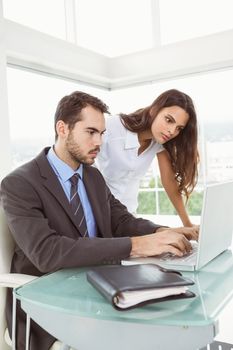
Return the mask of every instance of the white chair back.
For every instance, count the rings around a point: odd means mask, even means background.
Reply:
[[[0,274],[6,273],[10,273],[10,267],[14,249],[14,241],[11,234],[7,224],[5,215],[2,207],[0,205]],[[10,350],[12,347],[8,346],[5,340],[5,336],[8,334],[8,330],[6,333],[5,307],[6,299],[6,288],[0,288],[0,350]],[[60,341],[56,341],[49,350],[59,350],[63,349],[62,343]],[[29,280],[32,279],[33,276],[29,276]],[[69,347],[65,347],[64,349],[69,349]],[[23,283],[22,275],[21,277],[22,283]],[[11,341],[9,338],[8,342],[10,343]],[[27,275],[23,275],[24,277]]]
[[[7,224],[5,215],[2,207],[0,207],[0,273],[7,273],[10,271],[10,267],[14,249],[14,242],[8,227]]]
[[[14,243],[6,221],[5,215],[2,207],[0,205],[0,273],[8,273],[10,270],[10,266],[13,254],[14,247]],[[6,328],[5,313],[6,292],[6,288],[0,288],[0,350],[9,350],[10,348],[4,340],[4,336]]]

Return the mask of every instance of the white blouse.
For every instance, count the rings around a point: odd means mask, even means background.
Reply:
[[[106,117],[106,132],[103,137],[103,143],[100,149],[101,149],[96,161],[96,165],[103,175],[107,184],[111,190],[112,194],[124,204],[130,212],[135,213],[138,205],[137,201],[140,179],[144,176],[156,154],[164,150],[163,146],[153,141],[147,149],[138,156],[138,150],[140,146],[137,133],[132,132],[126,129],[122,124],[119,116]]]

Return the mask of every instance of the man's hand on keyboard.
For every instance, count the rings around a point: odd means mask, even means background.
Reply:
[[[163,229],[160,228],[154,233],[147,235],[135,237],[131,237],[132,247],[130,256],[135,257],[145,257],[159,255],[168,252],[178,256],[182,256],[190,252],[192,248],[191,244],[186,236],[187,235],[191,238],[191,233],[185,230],[185,233],[175,231],[178,229],[163,228]]]
[[[185,227],[171,228],[171,230],[182,234],[189,240],[194,240],[198,241],[199,230],[199,226],[197,224],[196,226],[190,227]]]
[[[193,240],[198,241],[199,229],[199,225],[195,225],[191,227],[186,227],[168,228],[161,228],[156,232],[160,231],[164,231],[164,230],[172,232],[176,232],[182,234],[189,240]]]

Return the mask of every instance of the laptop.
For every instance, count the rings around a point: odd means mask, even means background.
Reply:
[[[129,258],[121,261],[122,265],[150,263],[158,264],[163,267],[184,271],[190,271],[199,270],[208,263],[231,246],[233,229],[233,181],[229,182],[207,185],[204,191],[199,236],[198,242],[191,241],[193,248],[192,253],[182,257],[178,257],[168,253],[157,256],[142,258]]]

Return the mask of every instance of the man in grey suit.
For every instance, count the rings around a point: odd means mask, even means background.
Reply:
[[[108,108],[102,101],[97,98],[82,92],[76,92],[62,98],[58,105],[55,115],[55,143],[53,147],[44,149],[36,158],[12,172],[1,183],[1,201],[8,220],[8,224],[16,244],[11,268],[11,272],[25,273],[39,276],[59,269],[100,264],[119,264],[121,260],[130,256],[150,256],[166,252],[170,252],[177,255],[182,255],[191,249],[189,240],[198,238],[195,228],[182,228],[172,229],[158,225],[146,220],[136,218],[112,195],[99,171],[92,166],[101,146],[102,136],[105,130],[104,113],[108,113]],[[45,350],[49,348],[55,339],[33,322],[31,329],[31,350]],[[18,307],[17,314],[17,350],[23,350],[25,345],[25,315]],[[9,330],[11,322],[11,292],[8,296],[7,318]],[[74,177],[79,184],[73,183]]]

